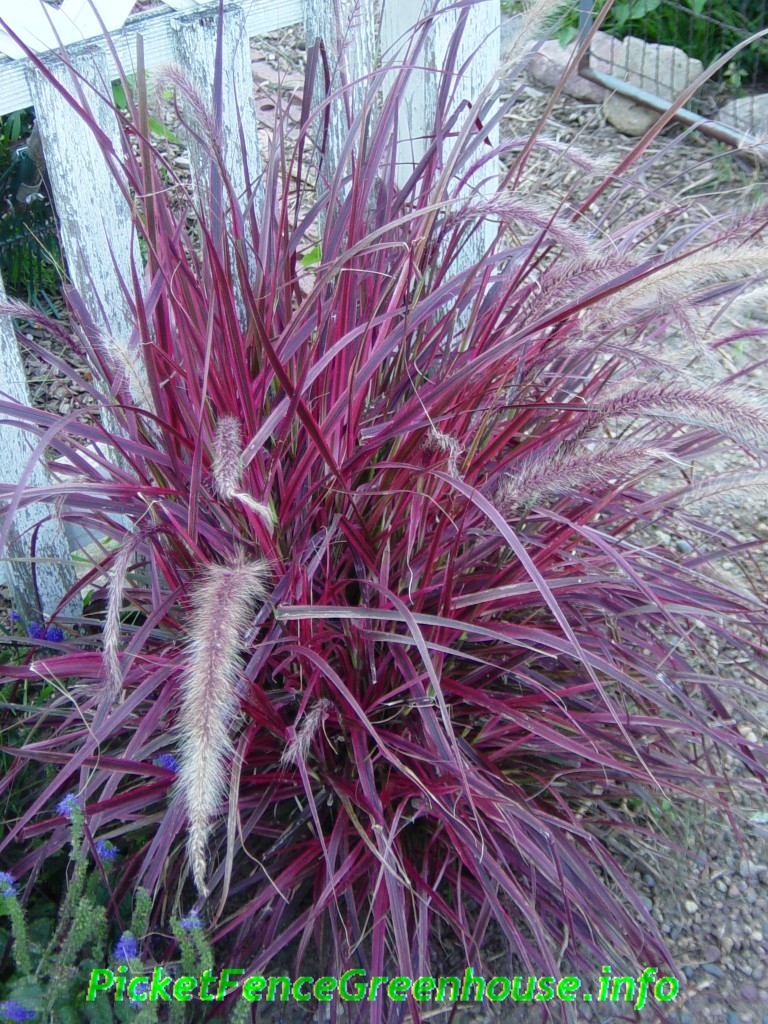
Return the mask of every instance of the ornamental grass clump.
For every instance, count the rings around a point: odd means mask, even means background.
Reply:
[[[768,608],[747,577],[727,582],[715,572],[725,555],[759,549],[696,516],[695,490],[707,481],[707,453],[725,447],[732,462],[723,477],[765,485],[768,407],[745,373],[718,369],[730,342],[717,318],[724,305],[768,271],[757,242],[767,226],[764,207],[728,222],[685,222],[662,251],[647,211],[611,220],[614,191],[643,190],[628,158],[579,204],[562,197],[529,198],[521,184],[531,152],[553,149],[543,123],[532,138],[492,141],[504,111],[490,89],[467,114],[455,91],[463,10],[441,76],[433,131],[416,166],[402,173],[403,95],[419,65],[432,18],[415,26],[406,58],[370,71],[359,110],[337,106],[338,94],[310,110],[321,50],[310,51],[301,121],[292,137],[288,114],[279,110],[264,176],[239,196],[227,176],[216,118],[201,116],[187,127],[210,146],[214,171],[203,201],[177,175],[131,102],[122,160],[114,163],[147,255],[146,280],[127,282],[136,315],[129,351],[142,353],[147,401],[108,352],[77,294],[69,290],[71,332],[93,379],[76,381],[97,403],[60,417],[3,398],[2,421],[44,439],[60,483],[45,489],[3,482],[5,507],[55,499],[57,516],[93,537],[78,592],[89,597],[82,618],[62,621],[66,639],[5,670],[11,695],[36,693],[1,789],[20,804],[0,847],[16,881],[38,876],[62,839],[51,807],[74,787],[93,834],[108,835],[122,856],[107,908],[114,943],[123,932],[122,905],[138,884],[152,893],[153,957],[177,961],[185,921],[205,922],[218,964],[262,974],[289,952],[297,968],[312,954],[325,975],[361,967],[372,975],[416,977],[483,967],[483,945],[502,942],[526,974],[560,976],[560,965],[668,964],[668,952],[615,851],[652,826],[626,807],[693,798],[729,807],[729,764],[756,786],[766,783],[766,751],[737,732],[750,678],[761,679]],[[327,117],[345,118],[349,133],[337,167],[318,153]],[[377,1022],[422,1012],[413,998],[365,1003],[363,1019]],[[439,960],[449,932],[461,963]],[[26,318],[61,334],[62,328],[29,309]],[[490,194],[468,194],[467,182],[484,178]],[[478,250],[491,211],[498,227]]]

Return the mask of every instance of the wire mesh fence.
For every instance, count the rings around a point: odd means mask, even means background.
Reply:
[[[587,76],[599,81],[606,75],[615,81],[604,83],[639,103],[655,97],[655,109],[663,109],[686,91],[705,69],[717,67],[705,84],[686,100],[685,106],[695,117],[688,120],[690,124],[701,118],[721,122],[726,132],[712,131],[722,137],[734,132],[735,137],[727,141],[743,142],[746,135],[768,140],[768,108],[755,101],[758,94],[768,91],[768,35],[757,35],[768,28],[768,0],[616,0],[610,7],[601,28],[619,41],[606,48],[605,43],[593,44]],[[587,31],[606,4],[603,0],[580,0],[580,30]],[[619,89],[614,82],[625,82],[627,89]],[[739,51],[725,59],[735,47]]]

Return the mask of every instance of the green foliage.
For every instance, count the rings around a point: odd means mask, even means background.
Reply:
[[[680,0],[676,4],[664,0],[617,0],[611,6],[601,29],[621,39],[631,34],[652,43],[677,46],[706,67],[744,39],[764,28],[765,6],[763,0],[750,0],[738,7],[728,0]],[[762,39],[743,50],[722,72],[722,76],[733,88],[738,88],[744,79],[753,80],[768,69],[768,44]],[[571,3],[566,9],[556,31],[557,37],[563,46],[576,36],[579,22],[579,4]],[[599,13],[606,5],[606,0],[596,0],[594,13]]]
[[[32,970],[29,948],[29,942],[25,919],[17,895],[9,893],[0,896],[0,916],[6,916],[10,919],[12,935],[14,940],[13,949],[14,958],[18,971],[23,974],[29,974]]]
[[[34,916],[29,925],[20,902],[17,885],[3,874],[4,894],[0,895],[0,915],[10,919],[16,971],[0,989],[1,1000],[14,1001],[39,1015],[36,1019],[58,1024],[77,1024],[85,1018],[93,1024],[112,1022],[113,1018],[107,999],[86,1004],[84,1000],[91,971],[103,967],[107,940],[107,929],[105,907],[110,897],[100,872],[93,870],[82,807],[72,798],[65,798],[66,807],[59,805],[59,814],[66,810],[70,823],[70,876],[56,922],[51,905],[44,897],[33,902]],[[137,898],[137,907],[141,907],[144,927],[148,922],[145,893],[143,899]],[[110,864],[102,862],[101,868],[106,872]],[[134,1012],[132,1019],[141,1020]]]
[[[0,117],[0,170],[4,169],[10,161],[12,144],[16,142],[24,135],[29,133],[33,122],[31,108],[11,112],[4,117]]]
[[[150,930],[152,899],[148,891],[138,886],[134,895],[130,930],[124,931],[109,955],[106,907],[112,897],[101,871],[93,869],[91,849],[83,807],[72,797],[65,797],[56,810],[70,818],[70,875],[56,923],[53,904],[40,895],[33,897],[32,910],[34,917],[30,924],[20,902],[17,882],[8,873],[0,872],[0,917],[10,921],[15,972],[3,983],[0,978],[0,1002],[10,1002],[36,1014],[35,1020],[55,1024],[124,1024],[157,1024],[159,1001],[116,1000],[114,990],[95,993],[97,998],[86,1000],[92,972],[110,970],[116,975],[119,967],[127,965],[129,972],[125,977],[151,977],[155,964],[145,962],[140,953]],[[214,973],[214,957],[201,920],[195,912],[171,919],[171,930],[179,946],[181,974],[199,979],[206,970]],[[174,1001],[170,1007],[170,1021],[176,1024],[189,1020],[192,1007],[188,1002]],[[9,935],[0,927],[0,946],[6,943]],[[102,861],[100,868],[106,873],[110,864]]]
[[[39,173],[23,142],[34,124],[31,109],[14,111],[0,120],[0,269],[6,289],[10,295],[24,297],[31,302],[40,291],[56,293],[59,289],[61,262],[50,203],[42,191],[31,192],[27,186],[37,187]]]
[[[157,118],[153,117],[149,117],[148,121],[149,127],[154,134],[167,140],[177,144],[180,140],[164,123]],[[129,105],[124,86],[120,81],[115,81],[112,85],[113,102],[116,108],[125,114],[129,109]],[[135,93],[135,75],[130,75],[126,77],[126,82]]]

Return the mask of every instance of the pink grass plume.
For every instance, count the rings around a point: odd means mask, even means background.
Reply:
[[[188,651],[182,685],[182,704],[180,718],[181,753],[178,786],[188,817],[188,854],[196,888],[205,897],[208,893],[206,882],[207,844],[211,821],[216,813],[225,788],[227,758],[232,750],[229,731],[238,703],[238,681],[241,664],[240,651],[254,603],[266,597],[264,583],[268,567],[264,560],[247,561],[241,554],[231,565],[208,565],[193,595],[193,612],[190,621]]]

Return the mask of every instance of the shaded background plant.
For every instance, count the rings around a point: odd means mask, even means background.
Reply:
[[[105,344],[77,292],[68,290],[74,344],[93,372],[77,385],[97,403],[60,417],[2,400],[2,420],[43,438],[58,482],[45,489],[2,484],[4,507],[55,499],[59,517],[87,532],[92,565],[77,586],[94,595],[55,653],[41,648],[31,664],[4,668],[9,705],[22,687],[52,687],[44,702],[2,711],[23,733],[0,789],[7,795],[42,764],[55,766],[55,777],[15,796],[24,805],[0,846],[16,877],[31,886],[63,839],[56,801],[75,790],[88,827],[124,850],[121,879],[110,884],[108,914],[117,940],[127,926],[121,907],[138,884],[155,897],[138,958],[179,959],[168,911],[200,914],[222,962],[261,973],[288,949],[298,964],[311,949],[326,974],[362,966],[373,974],[434,975],[441,966],[433,939],[437,925],[455,934],[465,963],[482,967],[484,942],[494,929],[528,973],[558,975],[562,955],[575,965],[667,962],[661,937],[611,849],[611,835],[638,828],[622,801],[697,796],[728,806],[727,756],[764,783],[767,756],[732,726],[750,674],[760,679],[767,606],[746,579],[722,580],[712,570],[736,542],[695,516],[691,466],[716,445],[729,445],[752,480],[762,480],[768,422],[761,396],[717,368],[709,325],[726,300],[768,269],[760,244],[764,209],[723,224],[695,224],[659,253],[647,218],[610,223],[616,194],[636,187],[629,159],[575,212],[563,202],[533,202],[515,189],[529,154],[545,137],[490,143],[503,109],[489,92],[465,118],[453,87],[461,28],[449,48],[432,139],[412,175],[397,168],[402,99],[430,23],[415,28],[406,59],[372,72],[339,169],[329,171],[312,149],[331,100],[304,115],[295,139],[279,116],[261,195],[232,193],[215,124],[187,91],[187,128],[209,144],[215,164],[203,206],[175,176],[124,83],[126,151],[116,170],[147,252],[146,283],[132,281],[136,334],[122,349]],[[463,267],[453,262],[492,215],[500,229],[481,260]],[[502,152],[510,165],[493,195],[468,194],[463,184],[482,170],[495,183]],[[396,1019],[405,1007],[379,1000],[365,1007],[365,1020]],[[668,535],[690,537],[690,554],[657,543],[652,529],[662,522]],[[183,854],[190,811],[197,862],[194,886]],[[212,760],[198,791],[189,780],[196,753]],[[308,62],[307,98],[321,66],[317,49]],[[727,677],[711,639],[740,672]],[[25,310],[58,337],[64,326]],[[224,695],[216,668],[225,657],[229,689]],[[243,572],[241,601],[226,589]]]

